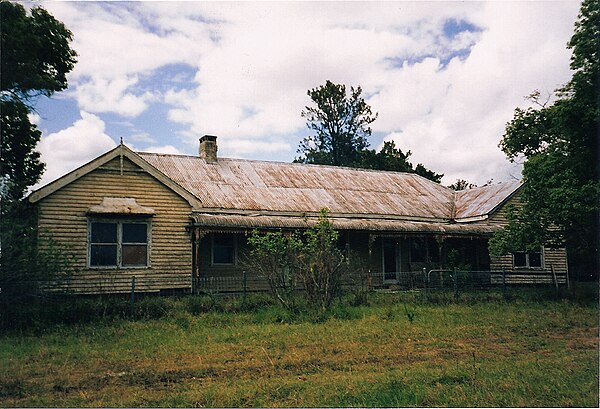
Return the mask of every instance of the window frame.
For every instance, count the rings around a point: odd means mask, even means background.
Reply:
[[[512,263],[513,269],[530,270],[543,270],[545,263],[544,253],[544,249],[542,246],[539,250],[535,251],[518,251],[512,253]],[[530,253],[539,253],[540,262],[540,266],[531,266],[530,259]],[[525,255],[525,265],[518,265],[520,266],[515,265],[515,256],[517,253]]]
[[[147,269],[151,268],[152,231],[152,220],[145,218],[110,218],[88,217],[87,230],[87,268],[97,270],[116,270]],[[116,265],[92,265],[91,261],[92,255],[92,246],[103,243],[92,243],[92,223],[108,223],[117,225],[117,240],[115,244],[117,248],[116,261]],[[146,265],[123,265],[123,224],[146,224]],[[142,245],[142,243],[125,242],[125,245]]]
[[[236,233],[222,232],[214,232],[211,236],[211,243],[210,256],[211,266],[221,267],[236,266],[238,263],[238,242]],[[231,235],[232,239],[233,255],[233,259],[231,263],[219,263],[215,262],[215,235]]]

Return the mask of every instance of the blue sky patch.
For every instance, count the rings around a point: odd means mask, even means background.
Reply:
[[[452,38],[458,34],[465,31],[474,32],[478,32],[482,31],[482,29],[469,22],[465,20],[460,19],[449,19],[445,21],[443,28],[443,32],[446,37]]]

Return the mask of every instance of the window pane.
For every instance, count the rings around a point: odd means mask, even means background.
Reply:
[[[515,252],[517,253],[513,253],[514,267],[525,267],[527,266],[526,259],[526,253],[522,252]]]
[[[123,223],[123,243],[147,243],[147,223]]]
[[[90,266],[116,266],[117,262],[117,245],[98,245],[92,244],[90,254]]]
[[[530,252],[529,255],[529,266],[532,267],[542,267],[541,252],[537,251],[539,252]]]
[[[213,264],[234,264],[235,259],[234,248],[234,238],[233,234],[215,234],[213,241]]]
[[[91,243],[117,243],[117,223],[102,223],[96,222],[91,224]]]
[[[147,266],[147,245],[138,245],[122,244],[122,266]]]

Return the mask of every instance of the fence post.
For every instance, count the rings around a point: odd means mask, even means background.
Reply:
[[[506,297],[506,271],[504,267],[502,270],[502,288],[503,296]]]
[[[425,267],[422,268],[424,276],[425,286],[426,294],[430,293],[429,292],[429,276]]]
[[[135,316],[135,284],[136,280],[135,276],[132,276],[131,285],[131,296],[130,303],[131,313],[131,317],[134,318]]]
[[[455,267],[453,270],[453,276],[452,274],[453,279],[454,295],[455,299],[457,299],[459,295],[458,284],[458,280],[457,271]]]
[[[247,285],[247,275],[245,269],[242,273],[243,285],[243,303],[247,302],[246,301]]]

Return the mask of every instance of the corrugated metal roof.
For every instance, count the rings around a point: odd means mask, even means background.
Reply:
[[[326,206],[333,215],[338,214],[334,221],[337,228],[344,229],[411,231],[416,228],[434,232],[465,232],[490,233],[494,228],[482,224],[450,223],[453,219],[457,220],[487,215],[508,198],[520,186],[520,182],[501,183],[457,192],[415,174],[407,173],[365,170],[340,167],[221,158],[215,163],[208,163],[200,157],[139,152],[140,157],[200,200],[206,214],[195,214],[196,222],[211,226],[252,227],[307,227],[303,218],[288,216],[306,213],[317,213]],[[251,212],[263,212],[253,216]]]
[[[330,220],[334,228],[340,230],[355,230],[385,232],[427,233],[449,235],[473,235],[490,234],[500,227],[481,223],[460,224],[448,222],[427,222],[389,219],[333,217]],[[193,220],[196,225],[208,228],[277,229],[291,229],[305,228],[315,225],[319,219],[315,217],[305,218],[301,217],[257,215],[222,214],[202,213],[193,214]]]
[[[438,219],[447,219],[451,217],[453,198],[453,191],[415,174],[364,170],[328,166],[310,165],[219,158],[217,164],[208,164],[201,158],[188,156],[139,153],[142,158],[198,198],[206,208],[298,212],[317,212],[326,206],[334,213],[397,215]]]
[[[486,215],[493,211],[499,205],[512,195],[521,185],[521,181],[508,182],[485,186],[477,188],[469,189],[456,192],[455,209],[455,219],[474,217]]]

